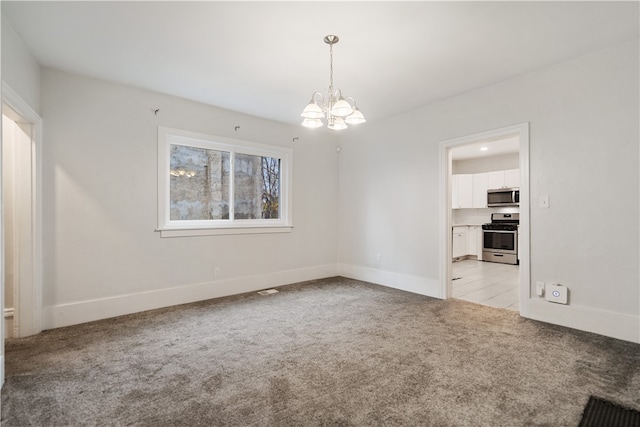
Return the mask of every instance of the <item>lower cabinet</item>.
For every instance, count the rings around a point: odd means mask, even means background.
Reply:
[[[478,260],[482,260],[483,235],[481,226],[452,226],[452,257],[453,259],[465,256],[475,256]]]
[[[468,226],[467,239],[467,248],[466,255],[470,255],[477,256],[477,226]]]
[[[467,249],[467,242],[468,226],[453,226],[452,243],[452,257],[455,258],[461,257],[466,255]]]

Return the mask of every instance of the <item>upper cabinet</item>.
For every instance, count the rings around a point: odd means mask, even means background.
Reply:
[[[452,209],[467,208],[473,208],[473,175],[469,174],[458,174],[452,176]]]
[[[520,187],[520,170],[518,169],[513,169],[509,170],[505,170],[505,186],[508,188]]]
[[[519,187],[520,183],[520,173],[519,169],[513,169],[509,170],[488,172],[488,188],[493,189],[508,188]]]
[[[487,208],[487,189],[494,189],[519,187],[520,183],[520,169],[513,169],[511,170],[497,171],[485,173],[467,174],[460,174],[452,175],[452,209],[469,208]]]
[[[478,173],[473,175],[473,187],[472,208],[487,208],[487,191],[489,187],[488,184],[488,173]]]

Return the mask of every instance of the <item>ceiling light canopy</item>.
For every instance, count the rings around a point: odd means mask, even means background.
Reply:
[[[328,129],[339,130],[345,129],[350,125],[360,124],[366,121],[363,114],[359,110],[353,97],[344,97],[340,89],[333,90],[333,45],[339,41],[338,36],[333,35],[329,35],[324,38],[324,42],[330,45],[330,74],[328,95],[324,96],[321,92],[317,91],[313,93],[311,99],[300,115],[304,118],[302,125],[306,127],[313,128],[322,127],[324,123],[322,119],[326,117]]]

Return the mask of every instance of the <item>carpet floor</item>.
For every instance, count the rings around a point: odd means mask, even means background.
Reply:
[[[1,426],[73,426],[78,425],[117,426],[402,426],[577,426],[590,394],[636,409],[640,407],[640,345],[525,319],[514,312],[456,300],[439,300],[344,278],[332,278],[281,287],[279,293],[265,296],[254,293],[162,309],[43,332],[37,336],[6,341],[6,382],[2,391]]]

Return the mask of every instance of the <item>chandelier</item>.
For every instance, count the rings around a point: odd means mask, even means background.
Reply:
[[[353,97],[344,97],[340,89],[333,90],[333,45],[339,41],[338,36],[332,35],[327,35],[324,39],[325,43],[329,44],[330,50],[330,74],[328,94],[325,96],[319,91],[314,92],[309,103],[304,109],[301,115],[304,119],[301,125],[311,128],[315,128],[323,126],[322,118],[327,118],[328,129],[337,130],[347,129],[347,124],[358,124],[366,121],[363,115],[359,110]]]

